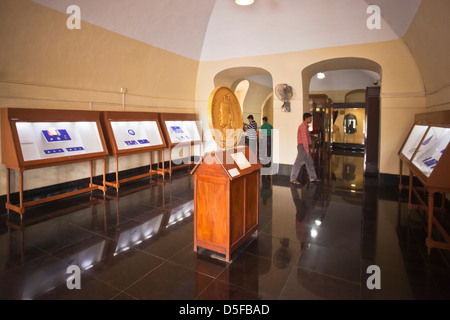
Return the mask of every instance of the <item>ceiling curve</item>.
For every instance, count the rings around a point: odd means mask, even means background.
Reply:
[[[346,45],[392,40],[402,37],[408,29],[422,1],[416,0],[257,0],[251,6],[238,6],[231,0],[144,0],[31,0],[35,2],[66,14],[68,6],[79,5],[81,20],[160,48],[195,60],[204,61],[217,60]],[[381,15],[380,28],[372,30],[367,27],[366,23],[373,13],[366,13],[370,4],[379,6]]]

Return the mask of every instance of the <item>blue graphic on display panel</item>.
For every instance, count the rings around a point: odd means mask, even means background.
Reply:
[[[124,141],[126,145],[137,145],[138,144],[135,140],[132,140],[128,141]]]
[[[77,151],[81,151],[85,149],[82,147],[69,147],[65,149],[70,152]]]
[[[141,140],[136,140],[140,143],[138,144],[149,144],[150,143],[148,139],[143,139]]]
[[[438,161],[436,159],[432,158],[428,159],[425,161],[424,162],[427,166],[431,166],[436,164]]]
[[[56,149],[54,149],[44,150],[45,155],[46,154],[49,154],[64,153],[64,150],[60,148]]]
[[[42,132],[47,141],[48,142],[52,142],[67,141],[71,140],[71,138],[67,132],[67,130],[65,129],[51,129],[47,130],[42,130]]]
[[[423,141],[422,145],[426,145],[430,142],[433,137],[433,135],[431,136],[427,139],[424,141]]]
[[[171,130],[172,129],[174,133],[184,133],[180,126],[171,126]]]

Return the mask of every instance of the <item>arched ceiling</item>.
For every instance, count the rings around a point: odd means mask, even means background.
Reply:
[[[231,0],[31,0],[64,13],[71,4],[80,6],[82,20],[123,35],[192,59],[204,61],[270,54],[319,48],[391,40],[402,37],[408,29],[422,1],[418,0],[257,0],[250,6],[238,6]],[[381,8],[381,29],[371,30],[367,28],[366,23],[371,14],[367,14],[367,8],[374,3]]]

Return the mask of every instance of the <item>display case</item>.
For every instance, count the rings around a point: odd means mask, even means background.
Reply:
[[[105,181],[104,185],[115,187],[118,192],[120,184],[150,176],[159,173],[152,168],[152,156],[154,151],[159,158],[159,151],[163,151],[166,146],[159,120],[158,113],[140,112],[122,112],[104,111],[101,117],[110,156],[115,157],[115,179],[113,182]],[[119,179],[119,158],[123,156],[133,155],[140,153],[149,153],[149,172],[124,179]],[[164,153],[162,152],[162,162],[164,162]]]
[[[166,140],[169,151],[169,167],[165,168],[164,162],[161,163],[162,167],[158,167],[158,171],[163,174],[167,172],[171,176],[173,169],[178,168],[189,167],[192,163],[191,158],[191,154],[189,151],[187,163],[184,163],[175,167],[172,166],[172,151],[178,147],[189,147],[201,142],[201,132],[196,119],[197,118],[195,114],[165,113],[160,113],[159,117],[163,133]]]
[[[399,152],[400,164],[400,178],[399,189],[409,188],[408,207],[426,210],[428,217],[428,233],[426,243],[429,254],[432,247],[450,250],[450,238],[446,231],[438,220],[434,215],[435,211],[441,211],[445,210],[445,194],[450,191],[450,149],[449,145],[450,139],[450,111],[443,111],[439,112],[419,114],[415,116],[415,122],[401,148]],[[409,183],[407,187],[402,184],[402,172],[403,165],[407,166],[410,172]],[[440,208],[435,208],[434,203],[434,193],[442,193],[442,200]],[[433,225],[437,229],[445,241],[437,241],[433,239],[432,234]],[[415,176],[422,186],[415,186],[413,183]],[[415,198],[420,204],[413,203],[413,194]],[[421,194],[422,190],[425,194]]]
[[[104,190],[105,185],[97,185],[93,183],[93,160],[105,159],[108,153],[101,125],[99,112],[87,111],[41,109],[2,108],[1,115],[2,162],[7,168],[6,182],[7,194],[6,208],[17,212],[22,215],[27,207],[98,189]],[[82,189],[28,202],[24,202],[23,198],[24,174],[26,170],[69,164],[84,161],[90,161],[90,182],[88,187]],[[10,201],[10,180],[11,170],[17,171],[19,175],[19,205],[13,205]]]

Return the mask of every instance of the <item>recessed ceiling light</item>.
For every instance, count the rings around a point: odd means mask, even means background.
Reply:
[[[250,5],[254,3],[254,0],[235,0],[235,3],[239,5],[244,6]]]
[[[321,72],[317,73],[317,78],[320,79],[324,79],[325,78],[325,74]]]

